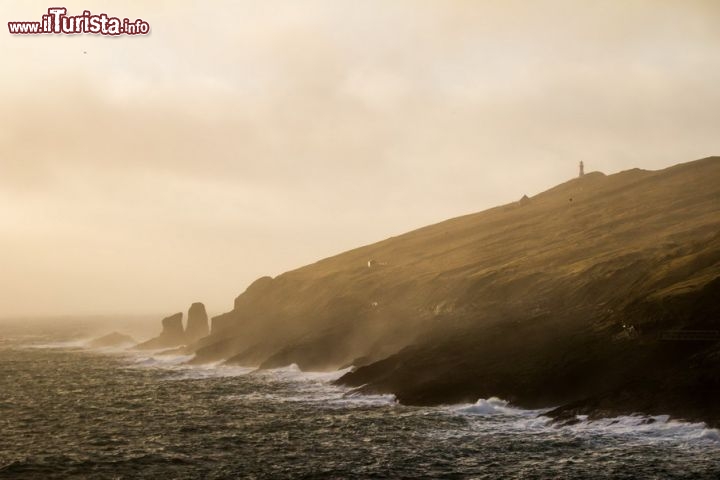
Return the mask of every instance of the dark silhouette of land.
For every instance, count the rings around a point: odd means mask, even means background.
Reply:
[[[393,392],[402,403],[426,405],[472,401],[497,395],[523,407],[559,407],[551,414],[564,421],[572,421],[578,413],[602,416],[640,412],[720,423],[720,343],[716,334],[720,325],[720,157],[711,157],[659,171],[630,170],[608,176],[593,171],[523,201],[453,219],[350,251],[272,278],[260,278],[235,300],[234,310],[212,319],[211,334],[192,344],[196,363],[225,360],[231,363],[267,368],[295,364],[305,370],[322,370],[354,365],[358,368],[338,381],[364,392]]]
[[[192,350],[186,350],[187,346],[209,334],[208,318],[204,304],[199,302],[195,302],[189,307],[188,314],[187,328],[183,328],[183,313],[180,312],[165,318],[161,321],[162,331],[158,336],[134,346],[135,349],[145,350],[152,349],[168,349],[165,353],[181,353],[192,352]]]

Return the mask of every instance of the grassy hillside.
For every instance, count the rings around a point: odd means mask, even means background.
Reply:
[[[608,176],[596,172],[567,182],[534,197],[475,214],[456,218],[332,257],[277,277],[260,279],[236,300],[234,310],[213,320],[213,333],[197,347],[197,362],[224,358],[236,363],[272,367],[295,363],[305,369],[329,369],[351,364],[363,366],[342,381],[371,391],[392,391],[407,403],[434,403],[473,400],[480,396],[501,395],[518,403],[539,406],[577,403],[624,387],[632,378],[638,385],[657,374],[694,365],[703,372],[720,357],[717,340],[684,341],[659,340],[666,332],[678,329],[718,330],[720,287],[720,158],[712,157],[658,171],[631,170]]]

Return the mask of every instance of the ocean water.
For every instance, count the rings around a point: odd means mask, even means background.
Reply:
[[[475,478],[524,479],[645,478],[720,479],[720,433],[701,424],[676,422],[664,417],[629,416],[557,427],[539,411],[521,410],[498,398],[480,399],[476,404],[423,408],[398,405],[392,396],[356,396],[330,383],[344,372],[308,373],[293,367],[264,371],[219,365],[192,367],[183,364],[187,357],[171,357],[114,349],[90,350],[76,333],[39,331],[19,326],[9,329],[0,324],[0,479],[87,478],[91,479],[358,478]]]

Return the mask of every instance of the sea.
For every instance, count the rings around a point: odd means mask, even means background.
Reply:
[[[294,366],[271,370],[219,365],[187,366],[188,356],[169,356],[118,348],[94,349],[88,347],[89,333],[82,323],[65,319],[52,322],[0,321],[0,479],[406,479],[416,478],[467,479],[720,479],[720,432],[703,424],[676,421],[668,417],[635,415],[592,421],[580,416],[574,425],[558,425],[544,415],[546,410],[522,410],[498,398],[479,399],[472,404],[419,407],[400,405],[392,395],[360,395],[332,383],[345,372],[304,372]]]

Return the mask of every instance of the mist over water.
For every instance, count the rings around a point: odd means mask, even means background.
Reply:
[[[565,426],[554,425],[539,411],[521,410],[498,398],[482,399],[475,404],[425,408],[398,405],[392,396],[360,396],[330,383],[344,372],[308,373],[293,367],[265,371],[217,365],[185,366],[186,357],[111,349],[92,350],[85,347],[84,324],[75,324],[47,333],[47,326],[29,322],[12,322],[0,326],[0,478],[440,478],[717,478],[720,474],[720,434],[704,425],[671,421],[666,417],[625,417]]]

